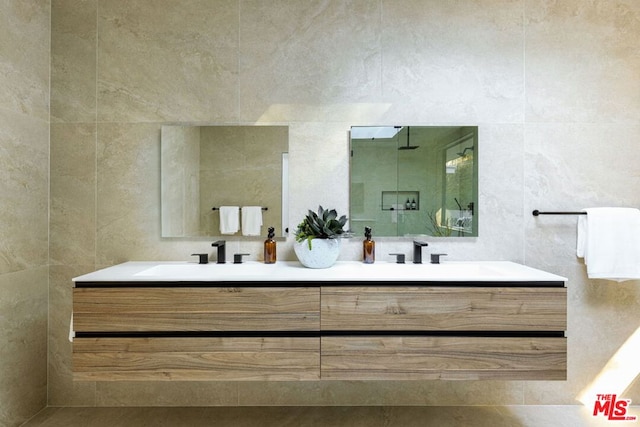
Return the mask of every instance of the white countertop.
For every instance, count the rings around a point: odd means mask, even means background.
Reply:
[[[367,282],[384,281],[441,281],[514,282],[525,281],[550,282],[567,281],[564,277],[508,261],[451,261],[438,264],[400,264],[381,262],[370,264],[354,261],[342,261],[327,269],[314,269],[303,267],[298,261],[289,261],[266,264],[248,261],[242,264],[198,264],[194,262],[128,262],[100,270],[74,278],[73,282],[146,282],[205,281],[209,282],[224,281],[323,281],[327,282],[346,281],[363,281]]]

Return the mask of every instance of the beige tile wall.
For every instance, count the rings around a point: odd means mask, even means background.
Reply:
[[[532,209],[569,209],[612,204],[640,207],[639,84],[640,3],[634,0],[563,1],[539,0],[469,0],[461,3],[436,0],[269,0],[190,0],[160,3],[149,0],[53,0],[52,27],[52,150],[49,404],[56,405],[331,405],[571,404],[639,325],[640,283],[613,284],[586,280],[583,264],[574,255],[576,217],[531,217]],[[567,382],[373,382],[281,383],[72,383],[69,344],[66,338],[70,308],[70,278],[83,272],[128,260],[187,260],[192,252],[211,251],[210,241],[161,240],[159,212],[159,135],[162,122],[280,123],[290,126],[290,227],[318,203],[348,211],[348,128],[353,125],[384,124],[466,124],[479,126],[480,198],[480,237],[452,242],[432,238],[430,249],[448,253],[449,259],[514,260],[569,277],[569,373]],[[378,259],[389,260],[388,252],[410,252],[410,243],[399,238],[378,241]],[[250,252],[258,260],[262,243],[228,241],[229,251]],[[360,259],[359,238],[344,244],[341,259]],[[279,243],[278,259],[293,259],[291,240]],[[626,391],[602,389],[640,401],[638,384]]]
[[[47,393],[47,310],[48,256],[49,128],[50,8],[49,1],[21,0],[9,0],[0,2],[0,426],[19,425],[46,405]]]

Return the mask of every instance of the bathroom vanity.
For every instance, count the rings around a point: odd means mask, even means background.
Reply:
[[[295,262],[228,264],[129,262],[74,278],[73,301],[73,368],[75,380],[431,380],[435,379],[566,380],[566,278],[510,262],[449,262],[438,265],[344,262],[323,270],[308,269]]]

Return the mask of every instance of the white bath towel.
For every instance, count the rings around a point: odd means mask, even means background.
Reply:
[[[245,236],[259,236],[261,233],[261,228],[263,224],[262,213],[262,208],[259,206],[242,206],[242,234]]]
[[[604,279],[618,281],[640,279],[640,210],[632,208],[589,208],[583,210],[588,213],[578,218],[577,256],[584,258],[587,269],[588,277],[594,279]]]
[[[220,230],[221,234],[234,234],[239,231],[239,206],[222,206],[219,208]]]

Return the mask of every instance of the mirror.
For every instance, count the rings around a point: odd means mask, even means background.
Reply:
[[[166,125],[161,128],[161,237],[202,237],[223,236],[220,230],[220,206],[240,206],[239,218],[242,214],[242,206],[262,206],[262,226],[259,230],[260,236],[266,236],[267,227],[274,226],[276,236],[283,236],[287,227],[287,216],[288,130],[288,126],[220,126]],[[241,228],[233,235],[240,238],[245,234]],[[246,237],[249,241],[257,237]]]
[[[357,234],[368,225],[376,236],[414,236],[463,237],[478,236],[478,126],[393,126],[365,127],[357,126],[351,128],[350,201],[350,221],[352,230]]]

